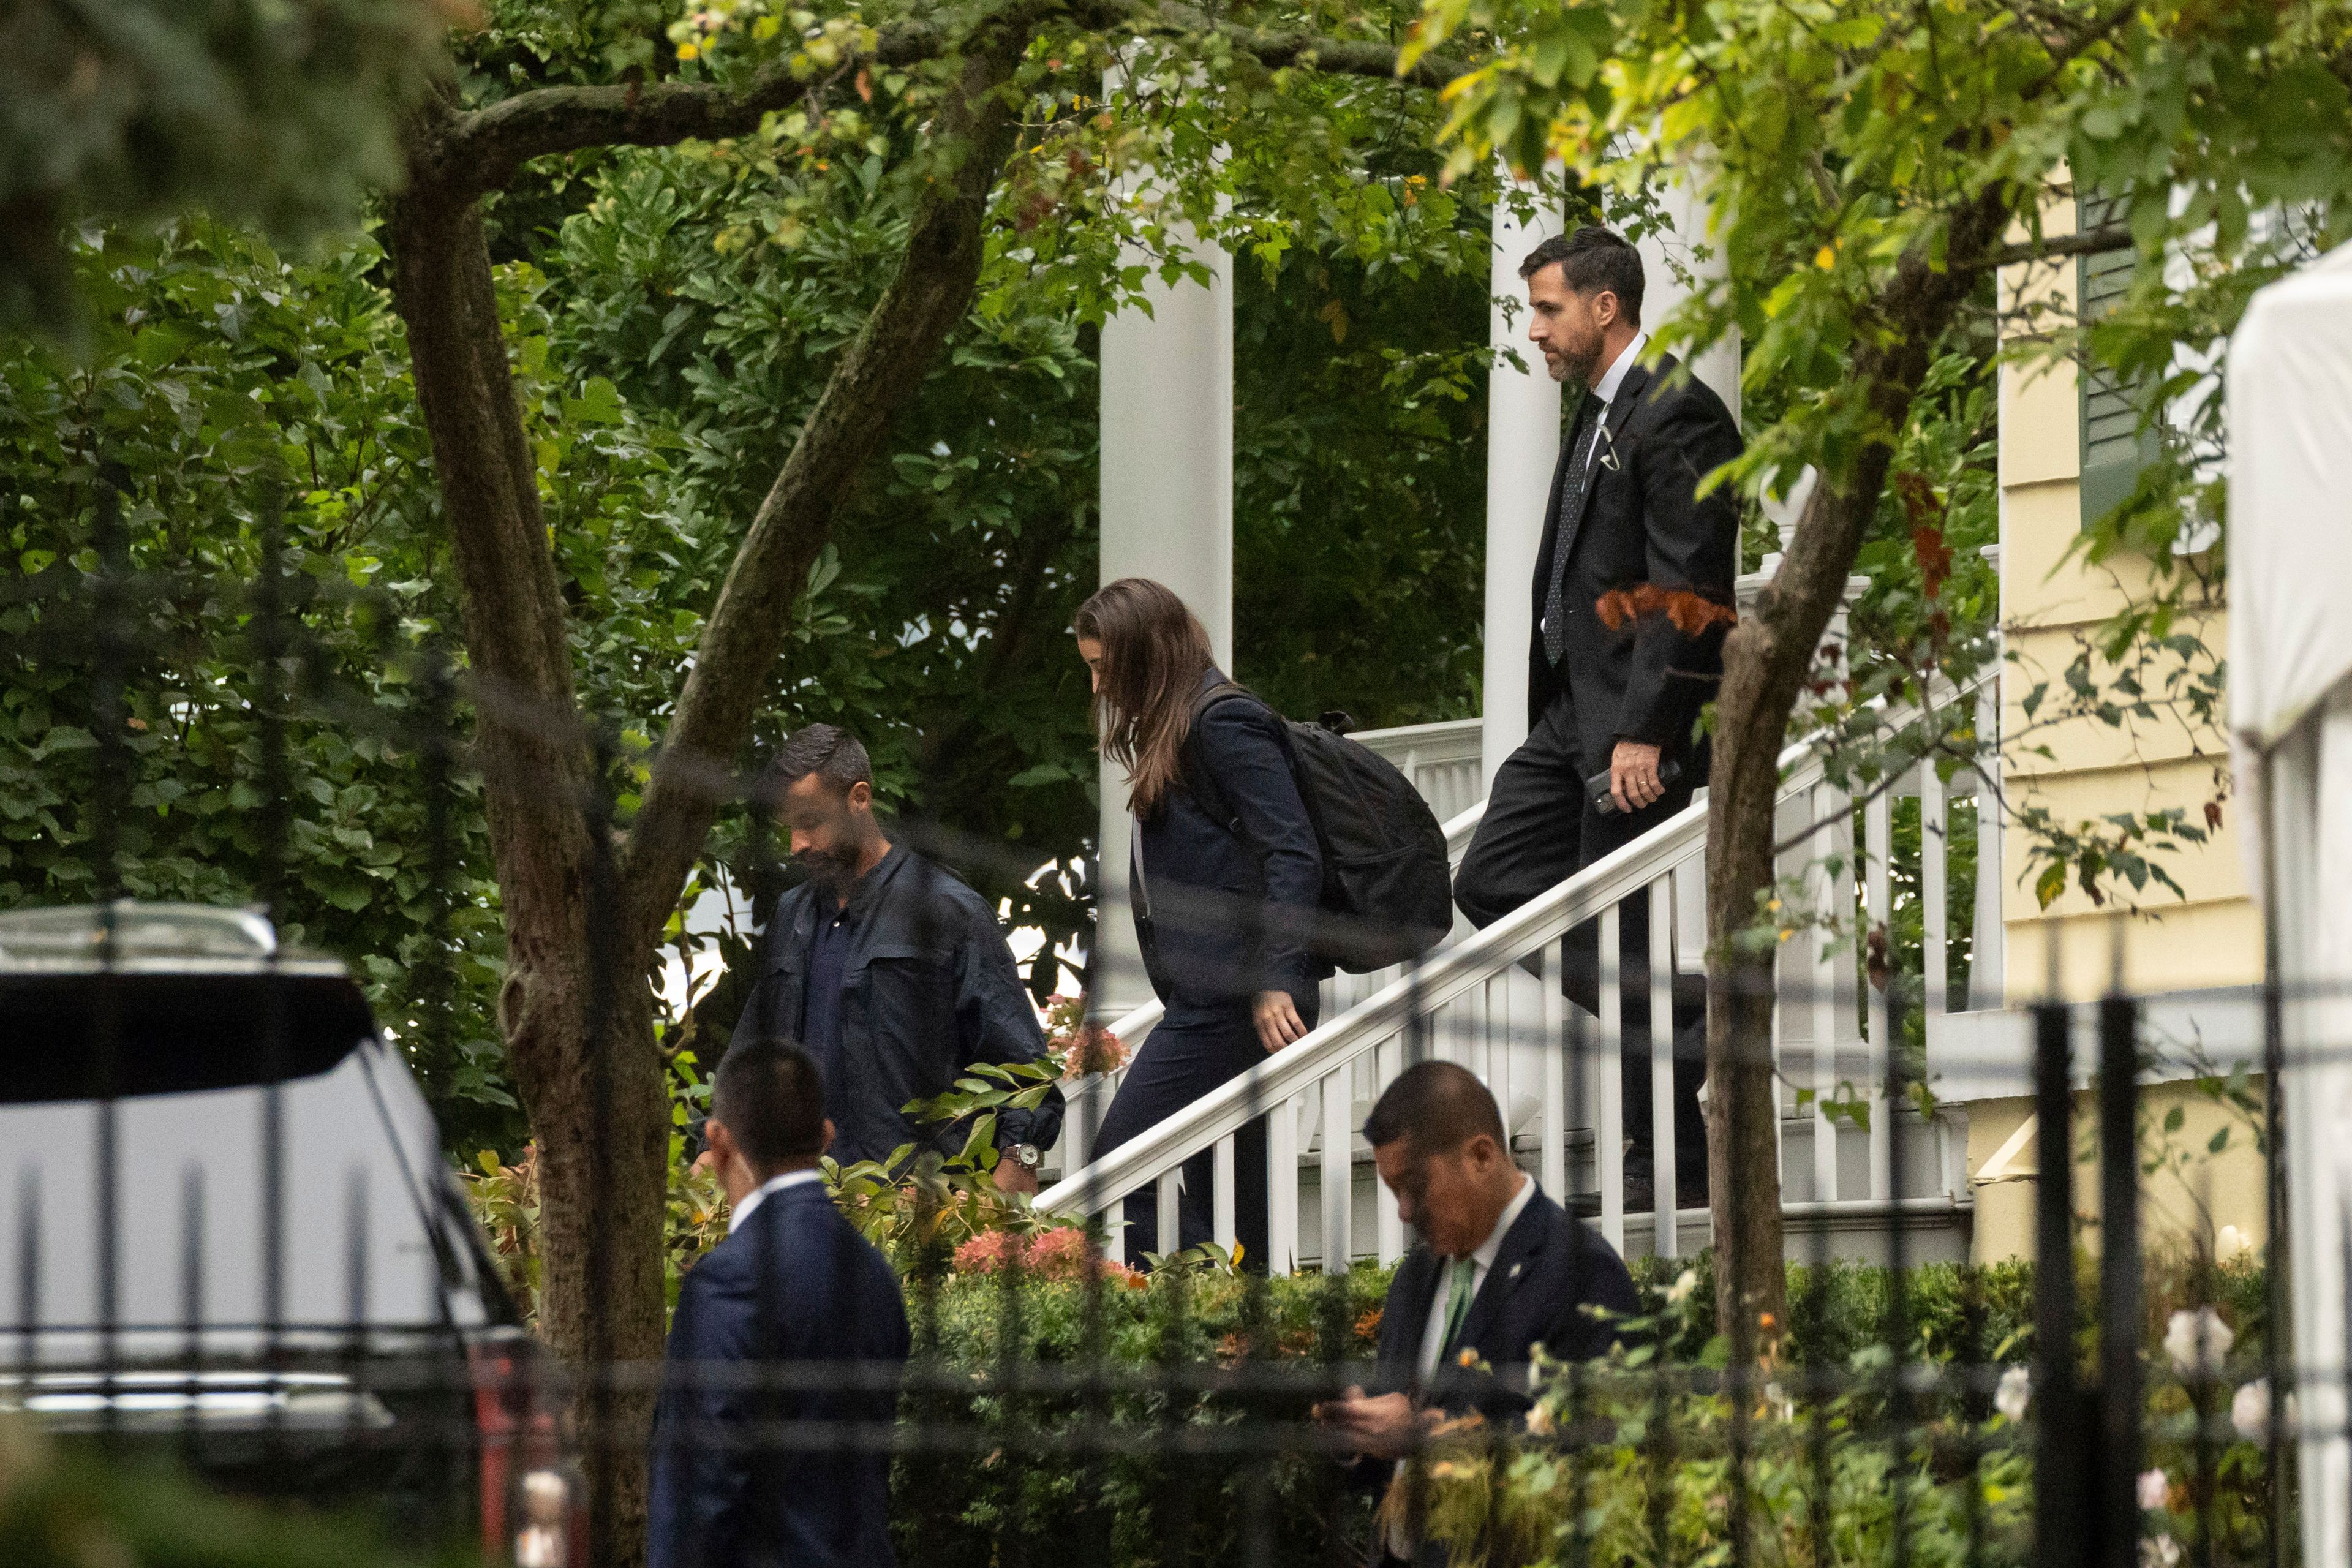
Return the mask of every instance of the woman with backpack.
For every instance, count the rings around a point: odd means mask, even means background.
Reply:
[[[1107,1113],[1094,1146],[1098,1158],[1310,1032],[1316,1023],[1321,967],[1308,952],[1307,939],[1322,897],[1323,868],[1316,826],[1298,787],[1283,719],[1216,669],[1204,627],[1171,590],[1152,580],[1128,577],[1107,585],[1083,605],[1074,620],[1079,650],[1091,672],[1100,751],[1126,769],[1133,813],[1129,885],[1147,973],[1166,1013],[1141,1046]],[[1213,1154],[1186,1163],[1177,1238],[1158,1236],[1156,1192],[1149,1185],[1125,1201],[1127,1256],[1173,1252],[1211,1240]],[[1262,1118],[1236,1134],[1234,1213],[1244,1268],[1266,1268],[1267,1133]]]

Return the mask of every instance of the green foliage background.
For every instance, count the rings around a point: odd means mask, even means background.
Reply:
[[[132,609],[119,881],[133,896],[250,902],[272,886],[257,701],[290,691],[289,861],[278,901],[290,935],[349,960],[415,1062],[454,1149],[518,1152],[524,1138],[494,1019],[503,941],[479,791],[460,756],[451,791],[431,800],[419,746],[441,721],[425,674],[463,648],[456,588],[384,257],[369,236],[325,252],[281,252],[252,232],[199,216],[150,233],[92,229],[71,238],[72,279],[94,325],[79,348],[0,341],[0,905],[87,900],[103,886],[92,678],[102,663],[91,595],[115,489]],[[782,173],[755,147],[688,147],[556,159],[491,209],[500,300],[571,620],[581,705],[614,742],[616,810],[625,821],[712,597],[839,344],[863,318],[905,224],[879,155]],[[982,300],[856,495],[814,574],[745,765],[788,731],[817,718],[853,725],[869,742],[886,802],[996,847],[958,869],[1065,953],[1087,931],[1096,777],[1084,677],[1066,628],[1097,576],[1097,324],[1115,253],[1083,205],[996,228]],[[1391,130],[1365,158],[1305,169],[1278,127],[1234,172],[1252,247],[1236,268],[1238,674],[1299,716],[1339,708],[1370,726],[1475,713],[1483,569],[1486,209],[1430,184],[1433,157]],[[467,42],[477,82],[591,70],[535,7]],[[253,621],[273,497],[283,497],[284,581],[302,626],[295,656],[265,672]],[[771,897],[781,881],[740,814],[723,822],[682,909],[709,889]],[[1370,110],[1334,91],[1311,103],[1328,142],[1352,149]],[[436,1028],[432,927],[449,921],[450,1027]],[[739,897],[716,955],[744,955],[751,912]],[[695,1022],[723,1035],[739,989],[722,983]],[[681,955],[715,945],[678,921],[671,934]],[[435,811],[451,825],[436,878]],[[1050,957],[1033,976],[1041,997],[1057,980]]]

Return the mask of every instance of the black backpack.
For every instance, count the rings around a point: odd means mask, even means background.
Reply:
[[[1334,714],[1317,723],[1281,721],[1291,773],[1314,825],[1322,862],[1322,911],[1312,955],[1353,973],[1370,972],[1419,957],[1450,932],[1453,922],[1451,873],[1444,831],[1427,803],[1396,766],[1343,733],[1344,716]],[[1216,784],[1187,745],[1185,773],[1195,798],[1245,842],[1249,837]],[[1224,700],[1263,701],[1238,685],[1225,683],[1202,693],[1192,705],[1193,733],[1211,708]]]

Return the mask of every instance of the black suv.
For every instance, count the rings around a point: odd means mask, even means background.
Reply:
[[[380,1507],[398,1538],[436,1547],[478,1531],[486,1559],[534,1568],[579,1561],[584,1548],[578,1471],[561,1448],[551,1372],[525,1330],[450,1170],[421,1091],[341,963],[280,949],[268,921],[241,910],[127,902],[0,913],[0,1411],[23,1411],[49,1429],[173,1453],[211,1481],[238,1493]]]

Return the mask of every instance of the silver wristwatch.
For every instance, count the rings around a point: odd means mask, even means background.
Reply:
[[[1001,1154],[1021,1166],[1033,1171],[1042,1166],[1043,1152],[1036,1144],[1024,1142],[1005,1146],[1000,1151]]]

